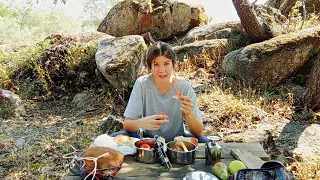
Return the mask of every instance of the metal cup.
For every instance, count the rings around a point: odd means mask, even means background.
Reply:
[[[221,156],[222,148],[218,143],[214,142],[221,139],[220,138],[219,136],[208,136],[209,142],[206,143],[205,148],[205,164],[212,165],[216,163],[221,161]]]

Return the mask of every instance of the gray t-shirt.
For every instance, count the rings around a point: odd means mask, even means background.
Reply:
[[[160,112],[164,112],[168,117],[169,123],[163,124],[159,130],[145,130],[146,134],[151,137],[157,135],[161,136],[166,139],[166,142],[173,141],[174,137],[183,135],[184,132],[183,119],[181,115],[182,111],[180,109],[181,105],[181,101],[174,98],[172,96],[177,93],[180,93],[191,98],[193,102],[193,111],[198,119],[198,120],[202,122],[200,111],[196,99],[196,95],[190,83],[178,76],[176,76],[177,80],[176,81],[168,92],[164,95],[162,95],[155,85],[152,78],[152,74],[148,74],[138,78],[135,83],[127,106],[125,111],[124,116],[134,120],[139,118],[157,114]]]

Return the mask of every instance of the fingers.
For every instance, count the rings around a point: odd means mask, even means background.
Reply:
[[[166,115],[154,115],[154,119],[159,120],[163,120],[168,118],[168,116]]]
[[[155,122],[150,125],[151,126],[150,130],[156,130],[160,129],[161,125],[169,122],[169,120],[156,120]]]
[[[185,101],[181,103],[181,108],[180,108],[182,112],[186,115],[187,115],[192,112],[193,104],[191,102],[187,102]]]
[[[193,103],[188,101],[183,101],[181,104],[181,108],[188,110],[192,110],[193,107]]]
[[[179,99],[183,102],[187,102],[185,101],[190,102],[192,103],[192,99],[190,97],[186,96],[180,96]]]
[[[187,108],[188,109],[181,107],[180,110],[181,110],[183,114],[181,115],[184,116],[188,115],[193,111],[191,109]]]
[[[193,107],[193,103],[189,101],[182,101],[181,104],[181,106],[188,106],[192,108]]]
[[[169,122],[170,121],[166,119],[164,120],[157,120],[156,123],[157,124],[161,125]]]
[[[161,125],[157,125],[153,126],[150,130],[156,130],[160,129]]]

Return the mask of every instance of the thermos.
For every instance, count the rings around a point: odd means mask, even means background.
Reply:
[[[220,162],[221,160],[221,154],[222,148],[216,141],[220,140],[220,137],[218,136],[208,136],[209,142],[206,143],[205,148],[205,164],[212,165],[213,165],[217,162]]]

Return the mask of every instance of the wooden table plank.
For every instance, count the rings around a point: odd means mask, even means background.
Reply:
[[[248,143],[219,143],[220,146],[221,144],[222,150],[221,158],[226,159],[234,159],[234,158],[231,153],[231,150],[234,149],[248,150],[249,151],[256,156],[260,158],[265,161],[271,160],[270,159],[270,155],[269,155],[265,152],[263,148],[259,142],[252,142]],[[205,157],[205,143],[199,143],[198,148],[196,154],[196,158],[199,159],[204,159]]]
[[[137,162],[133,159],[135,158],[131,156],[126,156],[125,158],[125,162],[122,167],[120,171],[116,175],[115,179],[124,179],[128,177],[134,177],[139,179],[142,178],[147,178],[151,177],[151,179],[158,177],[162,179],[180,179],[186,175],[187,173],[192,172],[196,170],[212,173],[212,166],[204,164],[204,159],[196,159],[195,163],[194,163],[190,165],[178,165],[172,164],[172,168],[170,172],[167,168],[167,167],[161,165],[156,163],[157,164],[145,164]],[[229,164],[232,160],[223,159],[222,162]]]
[[[248,150],[232,149],[231,152],[233,156],[237,159],[241,161],[245,164],[247,168],[254,169],[256,169],[261,168],[261,167],[264,162],[264,161],[259,158],[249,151]]]
[[[265,161],[266,161],[270,160],[270,155],[269,155],[265,152],[263,148],[259,142],[251,142],[249,143],[223,143],[219,144],[222,146],[222,155],[221,155],[223,158],[230,159],[234,158],[231,153],[231,150],[234,149],[248,150],[249,151],[256,156]]]

